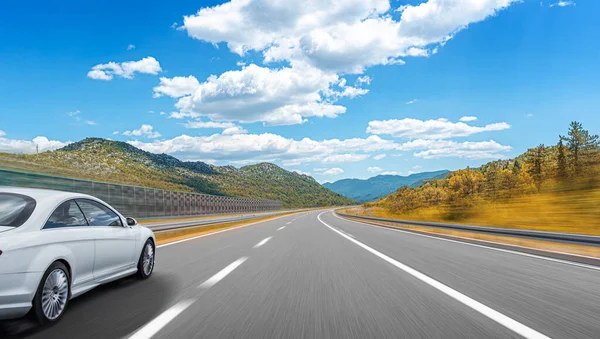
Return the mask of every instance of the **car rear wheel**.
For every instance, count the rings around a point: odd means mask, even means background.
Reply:
[[[154,268],[155,260],[155,248],[153,243],[149,238],[142,249],[142,252],[139,259],[138,266],[138,275],[141,279],[145,279],[149,277],[152,273]]]
[[[47,270],[43,276],[33,301],[33,312],[37,320],[41,323],[53,323],[59,321],[66,309],[69,301],[70,293],[70,280],[69,273],[65,265],[60,262],[54,262]]]

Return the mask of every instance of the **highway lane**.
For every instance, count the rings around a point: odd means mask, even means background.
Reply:
[[[521,338],[524,332],[527,337],[574,338],[600,338],[600,271],[592,269],[469,245],[405,233],[340,219],[330,213],[306,212],[159,248],[157,252],[157,265],[153,277],[145,282],[128,279],[100,288],[74,300],[60,324],[47,328],[32,328],[22,322],[10,324],[14,337],[57,338],[136,338],[414,338]],[[403,269],[402,263],[441,284],[428,283]]]

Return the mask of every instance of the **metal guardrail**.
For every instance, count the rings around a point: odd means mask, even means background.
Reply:
[[[399,224],[403,224],[415,226],[419,226],[467,231],[490,234],[511,236],[516,237],[531,238],[539,240],[549,240],[554,241],[569,242],[586,245],[600,246],[600,236],[595,236],[563,233],[514,229],[476,226],[428,222],[380,218],[364,216],[360,216],[342,213],[335,211],[336,214],[342,217]]]
[[[291,210],[268,213],[247,214],[241,215],[200,219],[198,220],[191,220],[167,222],[145,223],[141,223],[141,225],[150,229],[155,232],[167,231],[172,230],[196,227],[206,226],[223,223],[256,219],[265,217],[274,216],[297,212],[304,211],[303,209],[301,210]]]

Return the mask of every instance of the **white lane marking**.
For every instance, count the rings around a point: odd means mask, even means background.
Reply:
[[[282,218],[287,217],[290,215],[286,215],[278,217],[272,219],[260,221],[244,225],[226,229],[209,233],[193,237],[180,240],[156,246],[156,248],[160,248],[172,245],[178,244],[184,242],[217,234],[250,226],[262,223],[276,220]]]
[[[151,338],[182,312],[195,302],[195,300],[191,299],[181,301],[164,312],[140,329],[130,336],[129,339],[147,339]]]
[[[276,230],[278,231],[282,230],[287,226],[283,226],[281,227],[280,227]]]
[[[456,243],[466,245],[492,250],[502,252],[550,261],[570,265],[589,269],[598,270],[600,271],[600,267],[559,259],[548,257],[506,249],[488,246],[457,240],[449,239],[431,235],[427,235],[388,227],[380,227],[380,228],[392,231],[418,236]],[[483,242],[492,244],[505,245],[526,249],[533,249],[528,247],[517,245],[507,244],[496,242],[476,239],[472,239],[479,242]],[[377,225],[360,222],[353,220],[342,218],[332,213],[337,218],[342,220],[351,222],[368,227],[377,226]],[[595,259],[599,258],[584,256],[562,252],[550,251],[545,251],[545,252],[568,255],[571,255],[584,258]],[[453,237],[465,239],[471,239],[458,236],[453,236]]]
[[[256,244],[253,248],[257,248],[260,247],[268,242],[272,237],[270,237],[263,239],[263,240]]]
[[[198,288],[208,289],[213,286],[217,283],[224,278],[234,270],[248,259],[248,257],[241,257],[226,267],[198,286]]]
[[[293,222],[287,222],[286,225],[288,225],[292,223]]]
[[[390,257],[348,236],[321,220],[321,215],[327,212],[323,212],[317,216],[318,220],[327,227],[364,249],[405,272],[445,294],[451,297],[476,311],[524,337],[530,339],[551,339],[546,336],[487,306],[463,294],[440,282]]]

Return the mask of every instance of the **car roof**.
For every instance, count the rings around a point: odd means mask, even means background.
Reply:
[[[38,201],[42,200],[61,199],[65,199],[71,197],[75,198],[78,197],[91,197],[88,195],[78,193],[61,191],[55,190],[44,189],[30,188],[17,187],[5,186],[0,186],[0,193],[12,193],[25,195],[30,197]]]

